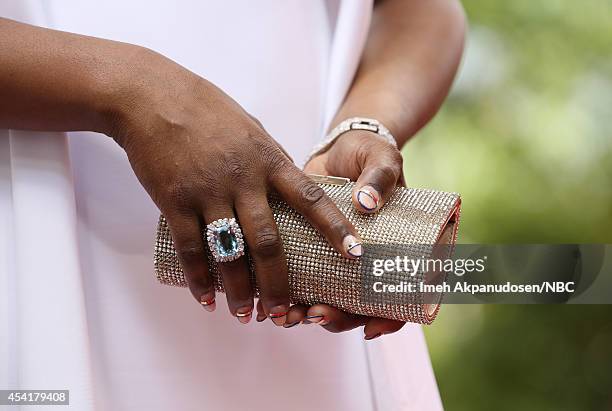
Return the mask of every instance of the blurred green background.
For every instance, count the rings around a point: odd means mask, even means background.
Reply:
[[[463,0],[470,24],[464,61],[452,93],[438,116],[405,148],[405,168],[408,184],[460,192],[464,200],[459,242],[470,243],[612,243],[612,0],[512,0]],[[425,329],[444,405],[447,410],[612,410],[612,306],[560,306],[444,305],[435,324]]]

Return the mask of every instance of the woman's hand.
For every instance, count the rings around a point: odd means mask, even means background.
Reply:
[[[356,231],[321,189],[298,169],[274,139],[266,133],[262,126],[226,94],[209,82],[156,53],[143,50],[138,57],[137,73],[127,87],[118,95],[117,108],[112,115],[112,126],[108,131],[125,150],[136,175],[168,221],[180,261],[192,294],[209,310],[214,310],[214,292],[206,261],[205,244],[201,234],[203,227],[217,219],[237,217],[255,265],[264,315],[271,317],[276,325],[283,325],[289,308],[287,264],[278,231],[267,201],[267,193],[274,190],[289,204],[307,218],[346,259],[359,257],[348,252],[349,245],[356,242]],[[244,323],[250,320],[253,307],[253,291],[250,285],[247,263],[242,256],[237,260],[219,264],[231,313]]]
[[[383,138],[371,132],[359,130],[353,130],[341,135],[328,151],[311,159],[305,167],[305,172],[317,174],[345,177],[357,182],[352,195],[354,205],[361,213],[375,213],[388,199],[397,185],[403,185],[402,159],[400,151]],[[399,330],[406,323],[398,321],[350,314],[324,304],[318,304],[310,307],[299,305],[292,306],[288,315],[285,327],[290,327],[301,322],[319,324],[329,331],[338,332],[346,331],[364,325],[365,338],[370,339]],[[262,321],[267,317],[259,304],[257,321]]]
[[[424,0],[420,1],[386,0],[375,3],[369,34],[359,67],[350,89],[332,124],[337,124],[344,119],[362,116],[376,119],[391,130],[399,146],[403,146],[437,111],[450,88],[462,54],[466,23],[460,0]],[[396,185],[403,184],[401,153],[383,139],[368,131],[352,130],[340,136],[328,151],[312,159],[305,168],[306,172],[347,177],[357,182],[353,196],[355,207],[365,213],[376,212],[388,198]],[[286,326],[296,325],[303,319],[321,324],[329,331],[338,332],[364,325],[365,338],[370,339],[399,330],[405,323],[397,321],[352,315],[326,305],[316,305],[311,307],[294,306],[288,315]],[[262,308],[258,305],[258,320],[266,319]]]

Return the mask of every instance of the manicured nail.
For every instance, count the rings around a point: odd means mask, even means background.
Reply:
[[[380,195],[378,193],[373,187],[368,185],[363,187],[358,191],[357,196],[357,200],[364,209],[368,211],[372,211],[376,209],[378,205],[380,199]]]
[[[253,311],[251,307],[242,307],[237,310],[236,315],[237,318],[240,323],[245,324],[249,323],[252,317],[252,311]]]
[[[282,326],[285,324],[286,320],[286,315],[288,311],[288,307],[284,305],[274,307],[270,310],[270,314],[268,315],[274,323],[274,324],[278,326]]]
[[[351,235],[347,235],[343,241],[343,245],[348,254],[352,256],[357,258],[362,256],[363,251],[362,250],[362,244],[355,236]]]
[[[369,336],[366,335],[364,338],[366,340],[371,340],[379,337],[383,334],[380,332],[373,335]]]
[[[211,312],[215,311],[216,307],[215,298],[214,294],[210,293],[205,293],[207,294],[202,295],[200,299],[200,302],[204,309],[210,312]]]
[[[286,323],[282,326],[285,328],[291,328],[299,324],[301,322],[299,321],[291,323]]]
[[[322,321],[324,321],[324,316],[322,315],[309,315],[311,316],[306,316],[305,319],[304,323],[307,324],[318,324]]]
[[[265,314],[259,313],[256,318],[256,321],[258,322],[262,322],[268,317]]]

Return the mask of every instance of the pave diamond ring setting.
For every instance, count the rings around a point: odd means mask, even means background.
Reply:
[[[244,241],[242,231],[235,218],[222,218],[214,221],[207,225],[207,234],[206,234],[208,245],[213,256],[217,262],[226,262],[233,261],[244,255]]]

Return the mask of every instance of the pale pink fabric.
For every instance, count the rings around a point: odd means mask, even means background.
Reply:
[[[137,182],[121,149],[106,137],[89,133],[37,133],[0,130],[0,364],[0,388],[70,389],[72,410],[311,410],[438,410],[442,408],[421,328],[412,324],[395,335],[364,344],[360,330],[333,336],[314,326],[300,326],[289,330],[277,329],[268,323],[243,326],[229,316],[221,297],[217,313],[204,313],[185,290],[158,286],[152,273],[151,253],[158,211]],[[350,85],[367,33],[372,5],[370,0],[329,2],[323,0],[209,1],[156,1],[2,0],[0,15],[26,22],[149,46],[219,85],[264,123],[299,163],[322,134]]]

